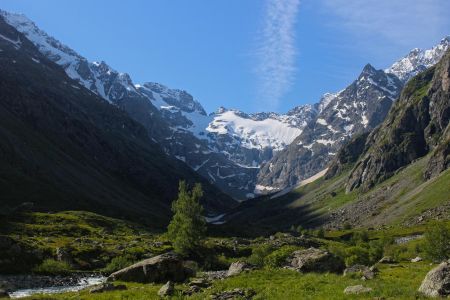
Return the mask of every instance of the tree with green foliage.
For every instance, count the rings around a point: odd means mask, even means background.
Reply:
[[[442,222],[433,222],[429,224],[425,232],[424,248],[427,255],[431,260],[438,261],[444,260],[450,258],[450,230],[447,225]]]
[[[189,191],[185,181],[180,181],[179,188],[178,199],[172,203],[172,210],[174,214],[172,219],[168,227],[168,236],[171,240],[175,251],[181,254],[186,255],[192,252],[195,248],[199,246],[206,234],[206,222],[203,213],[203,208],[199,201],[203,194],[201,184],[196,184],[193,189]]]

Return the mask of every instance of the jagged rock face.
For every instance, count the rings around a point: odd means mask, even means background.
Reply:
[[[324,178],[329,179],[340,174],[347,168],[348,168],[359,159],[360,155],[364,152],[367,139],[369,132],[364,132],[363,134],[358,134],[350,139],[350,141],[341,148],[335,158],[331,162],[326,174]]]
[[[310,177],[324,169],[344,143],[354,134],[369,131],[382,122],[387,114],[393,102],[398,96],[403,85],[395,75],[385,73],[381,70],[375,70],[371,65],[367,65],[363,70],[358,79],[344,90],[335,95],[329,94],[324,97],[319,105],[320,111],[316,119],[305,127],[301,135],[294,140],[286,149],[275,155],[273,159],[262,166],[258,179],[257,187],[260,191],[286,188],[295,185],[303,179]]]
[[[386,69],[386,73],[390,73],[395,75],[401,80],[406,83],[410,79],[418,74],[435,65],[439,61],[450,46],[450,37],[446,37],[437,45],[431,49],[425,50],[417,49],[419,48],[414,49],[406,56],[392,65],[390,68]]]
[[[436,67],[431,68],[415,77],[409,82],[403,91],[399,101],[392,108],[387,118],[380,127],[370,134],[366,146],[367,150],[353,169],[347,183],[347,191],[360,187],[366,190],[394,174],[396,170],[427,154],[431,149],[435,148],[444,155],[436,155],[443,158],[443,163],[431,163],[426,174],[437,174],[449,165],[446,153],[448,153],[448,144],[444,132],[448,126],[450,117],[450,95],[449,90],[450,70],[449,66],[450,52],[448,52]]]

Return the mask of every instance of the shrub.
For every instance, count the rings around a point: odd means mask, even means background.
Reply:
[[[440,222],[432,222],[427,228],[425,232],[424,249],[427,256],[432,260],[439,261],[450,258],[450,231],[448,227],[444,223]]]
[[[70,265],[66,262],[59,261],[52,259],[45,259],[40,265],[36,266],[33,270],[33,272],[40,274],[51,275],[62,275],[71,273],[72,270]]]
[[[347,266],[351,266],[356,264],[369,265],[370,263],[369,254],[369,250],[360,246],[354,246],[346,249],[345,253],[346,259],[345,257],[345,262]]]
[[[284,246],[274,251],[268,255],[264,258],[264,265],[270,268],[275,268],[283,266],[286,262],[287,258],[296,250],[299,248],[292,246]]]
[[[266,244],[262,244],[253,249],[252,252],[251,256],[248,258],[248,262],[252,264],[260,267],[264,265],[264,261],[265,257],[269,255],[273,250],[272,246]]]
[[[117,256],[119,257],[114,257],[106,266],[103,270],[104,273],[110,274],[127,267],[133,264],[134,262],[130,256]]]
[[[370,263],[374,263],[378,261],[383,257],[384,251],[384,244],[382,240],[377,240],[379,241],[370,241],[369,244],[369,257]]]
[[[357,231],[353,233],[352,238],[351,240],[352,244],[357,245],[361,243],[365,243],[369,241],[368,232],[364,230],[362,231]]]

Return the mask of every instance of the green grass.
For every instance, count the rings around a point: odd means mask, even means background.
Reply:
[[[77,211],[66,211],[55,213],[28,213],[23,215],[12,217],[8,220],[3,220],[0,229],[0,235],[6,236],[17,242],[26,253],[9,253],[9,249],[0,249],[0,256],[10,257],[14,259],[4,265],[0,265],[3,272],[15,272],[16,262],[20,263],[22,259],[20,255],[28,257],[26,264],[17,269],[22,272],[29,271],[41,264],[46,259],[56,259],[56,248],[64,248],[73,259],[74,270],[102,270],[114,257],[126,256],[129,261],[134,261],[165,252],[172,249],[165,238],[159,233],[150,232],[146,227],[125,221],[102,216],[94,213]],[[36,255],[37,251],[43,255]]]
[[[426,299],[416,292],[425,275],[432,267],[427,263],[403,263],[394,266],[384,265],[379,266],[380,272],[375,279],[366,281],[334,274],[317,274],[313,273],[303,274],[293,271],[280,269],[262,270],[253,271],[223,280],[215,281],[212,288],[194,295],[188,299],[208,299],[211,294],[236,288],[253,289],[257,294],[254,299],[372,299],[376,297],[381,297],[385,299]],[[99,294],[90,294],[86,291],[48,296],[34,296],[26,299],[97,299],[101,300],[120,299],[159,299],[157,292],[162,285],[148,284],[126,284],[129,290],[110,292]],[[360,284],[374,289],[371,293],[357,296],[344,295],[343,290],[348,286]],[[177,285],[178,292],[187,287],[183,285]],[[173,299],[183,299],[179,292]]]

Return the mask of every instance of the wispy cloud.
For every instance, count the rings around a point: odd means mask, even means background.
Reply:
[[[259,100],[265,104],[265,109],[276,110],[282,97],[289,89],[294,79],[295,73],[295,58],[296,54],[295,39],[295,25],[297,14],[299,8],[300,0],[266,0],[264,16],[261,33],[258,39],[258,48],[256,53],[258,62],[257,63],[256,73],[259,79],[258,94]]]
[[[450,9],[450,1],[446,0],[332,0],[321,0],[330,13],[339,17],[343,25],[350,31],[363,39],[370,40],[375,43],[381,39],[385,42],[392,43],[392,46],[397,46],[428,45],[430,42],[443,37],[443,32],[450,30],[450,20],[447,15]]]

